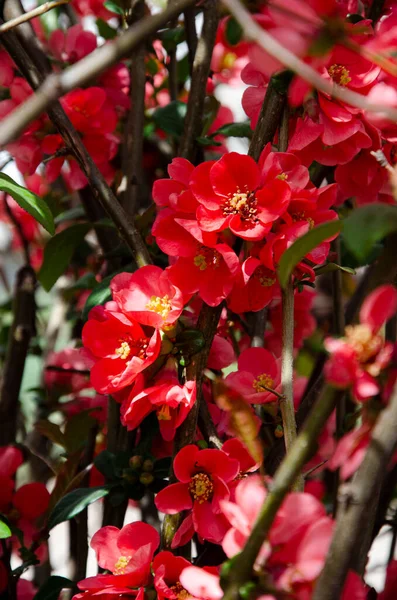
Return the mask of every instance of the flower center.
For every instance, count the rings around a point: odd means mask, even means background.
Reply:
[[[341,86],[347,86],[351,79],[349,70],[345,66],[338,64],[334,64],[328,68],[328,72],[330,76],[333,81]]]
[[[130,354],[131,352],[131,348],[128,342],[124,341],[122,341],[120,347],[116,348],[115,352],[121,359],[126,360]]]
[[[170,409],[170,407],[166,404],[161,407],[162,408],[158,411],[157,416],[158,420],[162,420],[167,421],[171,420]]]
[[[156,296],[152,296],[150,300],[146,305],[146,308],[151,311],[155,312],[160,315],[164,319],[166,319],[170,311],[171,311],[172,305],[168,295],[162,297]]]
[[[301,212],[294,213],[292,216],[293,221],[296,222],[303,221],[307,221],[309,225],[309,229],[311,230],[314,226],[315,225],[314,220],[310,217],[306,216],[305,212],[301,210]]]
[[[189,491],[193,499],[195,500],[200,504],[204,503],[204,502],[209,500],[213,496],[214,487],[212,482],[208,475],[204,473],[198,473],[192,477],[189,486]]]
[[[361,324],[362,325],[347,326],[345,330],[345,335],[348,342],[354,349],[357,355],[358,360],[362,363],[366,362],[376,354],[381,348],[383,344],[382,338],[378,335],[374,335],[367,325]]]
[[[130,556],[120,556],[116,563],[115,564],[113,574],[116,575],[120,575],[125,573],[125,569],[127,566],[131,558]]]
[[[238,188],[236,193],[230,195],[228,199],[224,202],[222,207],[224,216],[234,215],[238,215],[242,221],[250,221],[257,222],[257,200],[253,191],[241,192],[239,188]]]
[[[191,597],[189,593],[182,585],[178,580],[174,585],[170,586],[170,588],[177,598],[181,600],[184,600]]]
[[[270,287],[275,284],[276,280],[275,274],[269,269],[264,266],[260,266],[254,271],[254,276],[259,282],[263,287]]]
[[[210,267],[214,269],[218,268],[220,264],[220,260],[221,256],[220,253],[213,249],[206,247],[202,245],[199,245],[197,253],[193,261],[195,266],[199,268],[200,271],[203,271]]]
[[[224,56],[222,62],[221,68],[227,70],[231,69],[234,65],[238,56],[234,53],[232,52],[227,52]]]
[[[252,385],[256,392],[260,393],[268,390],[273,388],[274,381],[273,380],[268,374],[264,373],[260,375],[254,380]]]
[[[148,346],[147,340],[146,338],[142,338],[137,340],[131,340],[121,339],[119,347],[115,349],[115,353],[123,360],[127,360],[130,355],[136,356],[142,359],[142,360],[146,358],[146,350]]]

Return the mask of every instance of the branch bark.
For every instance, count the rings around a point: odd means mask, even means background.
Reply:
[[[343,492],[346,508],[338,519],[325,565],[314,590],[313,600],[336,600],[341,597],[344,584],[355,548],[362,529],[362,524],[366,519],[367,508],[380,486],[397,443],[397,384],[395,386],[388,405],[379,416],[372,433],[372,439],[366,455],[352,482]]]
[[[0,35],[32,19],[48,12],[54,8],[68,3],[70,0],[56,0],[47,2],[39,6],[20,16],[10,20],[0,25]]]
[[[204,20],[201,35],[198,41],[193,64],[192,76],[184,128],[184,132],[180,143],[179,154],[182,157],[194,162],[196,151],[196,138],[200,135],[202,128],[202,118],[204,107],[204,102],[206,95],[206,84],[209,74],[212,55],[219,20],[217,0],[207,0],[207,4],[204,9]]]
[[[17,430],[17,423],[19,411],[19,396],[26,359],[31,338],[35,333],[35,296],[36,276],[31,266],[23,266],[17,275],[14,305],[14,317],[8,340],[7,351],[0,389],[0,446],[15,442]]]

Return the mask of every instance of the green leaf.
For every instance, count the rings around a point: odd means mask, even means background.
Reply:
[[[0,519],[0,539],[6,539],[12,536],[12,532],[10,528],[4,521]]]
[[[112,0],[105,0],[103,6],[109,11],[119,15],[122,16],[124,15],[124,12],[122,8]]]
[[[48,519],[48,529],[50,530],[62,522],[69,520],[83,511],[86,507],[109,494],[110,488],[109,486],[99,486],[101,487],[87,488],[80,488],[73,491],[64,496],[55,506],[51,512]]]
[[[152,116],[153,120],[157,127],[167,133],[178,137],[182,135],[184,127],[184,121],[187,110],[187,105],[180,101],[174,101],[166,105],[155,110]]]
[[[95,306],[103,304],[111,299],[110,283],[114,276],[119,273],[124,272],[132,272],[132,267],[128,265],[122,269],[106,277],[98,284],[96,286],[88,297],[86,303],[82,312],[82,318],[84,321],[87,320],[90,310]]]
[[[251,128],[248,122],[242,122],[240,123],[232,123],[226,124],[222,126],[215,132],[211,133],[211,137],[219,135],[223,135],[226,137],[244,137],[251,138],[253,133]]]
[[[372,251],[375,244],[393,232],[397,230],[397,206],[380,203],[375,203],[364,206],[353,211],[344,221],[343,234],[343,238],[346,246],[355,257],[361,261],[366,259]]]
[[[74,415],[67,421],[64,433],[65,442],[68,453],[73,453],[79,450],[86,444],[90,430],[94,427],[95,421],[91,415],[92,409],[86,410]]]
[[[228,42],[232,45],[236,45],[240,42],[242,38],[243,32],[241,25],[232,17],[227,20],[225,31],[225,35]]]
[[[57,225],[66,221],[81,219],[86,217],[86,214],[82,206],[77,206],[66,210],[57,215],[54,220],[55,224]]]
[[[98,30],[100,36],[107,40],[115,38],[117,35],[117,30],[109,26],[108,23],[101,19],[96,19],[96,23]]]
[[[295,267],[304,257],[321,243],[341,231],[343,225],[342,221],[335,220],[329,222],[323,223],[309,231],[303,236],[297,239],[284,253],[281,258],[278,268],[278,277],[280,285],[284,288],[287,284],[290,277]]]
[[[196,139],[197,143],[205,147],[208,146],[214,147],[213,146],[219,147],[217,146],[222,146],[222,144],[209,137],[197,137]]]
[[[55,233],[54,219],[50,209],[46,202],[41,198],[29,190],[19,185],[10,177],[4,173],[0,173],[0,191],[3,191],[10,195],[16,202],[36,220],[52,235]]]
[[[175,50],[176,46],[184,41],[186,37],[185,34],[185,29],[182,27],[176,27],[178,28],[168,29],[161,32],[159,36],[163,43],[163,45],[166,51]]]
[[[44,257],[42,266],[38,274],[38,279],[46,291],[50,290],[59,278],[65,271],[69,265],[76,247],[81,243],[88,232],[92,228],[92,224],[88,223],[80,223],[72,226],[62,231],[49,240],[44,250]]]
[[[36,431],[54,443],[66,449],[66,442],[65,437],[58,425],[48,420],[39,420],[35,425]]]
[[[43,584],[35,595],[33,600],[58,600],[61,591],[66,588],[74,588],[74,583],[70,580],[64,577],[58,576],[50,576]]]
[[[340,271],[353,275],[356,273],[355,269],[351,268],[351,267],[339,265],[331,262],[317,268],[315,266],[314,270],[316,274],[317,275],[318,275],[331,272]]]

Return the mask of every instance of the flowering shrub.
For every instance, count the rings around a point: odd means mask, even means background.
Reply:
[[[397,595],[395,494],[397,431],[397,206],[397,5],[383,0],[272,0],[264,2],[174,0],[166,8],[143,2],[80,0],[46,2],[17,17],[6,0],[0,26],[0,145],[4,159],[0,169],[0,363],[0,600],[93,599],[182,600],[389,600]],[[385,522],[393,531],[383,590],[373,580],[366,561],[374,539]]]

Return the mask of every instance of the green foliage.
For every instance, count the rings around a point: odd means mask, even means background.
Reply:
[[[168,105],[156,109],[153,113],[152,117],[156,126],[163,131],[176,137],[180,137],[182,135],[184,127],[184,120],[186,115],[187,109],[186,103],[179,101],[172,101]]]
[[[241,26],[232,16],[227,20],[225,32],[226,38],[230,45],[237,45],[241,40],[243,35],[243,31]]]
[[[321,243],[341,231],[343,225],[341,221],[334,220],[329,222],[323,223],[309,231],[303,236],[297,239],[282,255],[278,268],[278,278],[281,286],[285,288],[294,269],[297,265],[304,257]]]
[[[124,15],[124,11],[123,10],[117,3],[112,0],[105,0],[104,5],[105,8],[109,11],[118,15],[122,16]]]
[[[79,223],[71,226],[57,234],[48,241],[44,250],[44,257],[42,266],[38,274],[38,279],[46,291],[50,290],[59,278],[65,271],[70,263],[74,252],[79,244],[83,241],[85,236],[92,227],[90,223]]]
[[[19,185],[10,177],[4,173],[0,173],[0,191],[6,192],[8,194],[26,211],[36,220],[52,235],[55,233],[54,219],[50,209],[46,202],[41,198],[29,190]]]
[[[117,30],[109,26],[108,23],[101,19],[97,19],[96,22],[99,34],[102,37],[106,40],[110,40],[115,38],[117,35]]]
[[[214,137],[218,135],[222,135],[226,137],[232,137],[251,138],[253,132],[250,126],[249,122],[243,122],[239,123],[229,123],[222,126],[217,130],[215,132],[211,133],[211,137]]]
[[[344,243],[348,249],[359,261],[366,261],[373,251],[375,245],[390,234],[397,231],[397,208],[396,206],[379,203],[374,203],[359,208],[353,211],[344,221],[343,234]]]
[[[110,486],[98,486],[100,487],[86,488],[80,488],[73,491],[64,496],[55,506],[51,512],[48,519],[48,529],[50,530],[57,525],[74,517],[84,510],[87,506],[108,495],[110,491]]]
[[[0,539],[6,539],[12,536],[12,532],[10,528],[7,523],[5,523],[1,518],[0,521]]]
[[[60,593],[63,589],[69,589],[75,587],[72,581],[64,577],[58,576],[50,576],[43,584],[32,600],[58,600]]]

